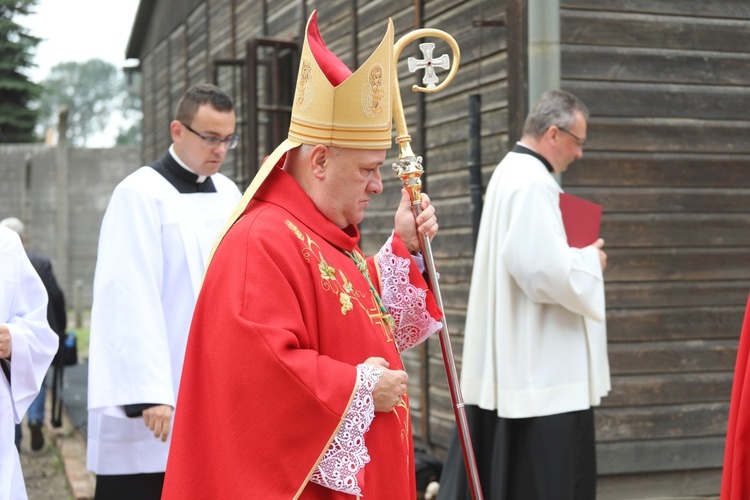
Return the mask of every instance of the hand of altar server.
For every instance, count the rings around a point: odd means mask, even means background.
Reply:
[[[604,243],[603,239],[599,238],[591,245],[598,250],[599,254],[600,263],[602,271],[604,271],[607,265],[607,255],[602,249]]]
[[[402,370],[392,370],[388,369],[389,364],[385,359],[378,357],[372,357],[365,360],[365,363],[374,365],[383,370],[382,374],[372,393],[376,412],[388,412],[393,410],[407,392],[408,374]]]
[[[12,342],[9,329],[6,325],[0,325],[0,359],[10,358],[12,349]]]
[[[425,193],[421,193],[421,202],[420,207],[422,211],[416,219],[416,225],[414,216],[411,209],[411,202],[410,197],[406,189],[402,189],[402,196],[395,217],[395,228],[396,232],[406,245],[410,252],[415,253],[420,251],[420,247],[419,234],[424,234],[428,236],[431,241],[438,229],[438,225],[435,213],[435,208],[431,203],[429,198]]]
[[[172,411],[172,407],[167,405],[157,405],[143,411],[144,423],[150,430],[154,432],[154,437],[164,442],[167,440],[170,431]]]

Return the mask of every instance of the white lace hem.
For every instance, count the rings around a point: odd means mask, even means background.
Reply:
[[[358,367],[360,382],[352,403],[336,436],[312,476],[311,481],[327,488],[349,494],[360,495],[361,493],[356,476],[370,460],[364,437],[375,415],[374,402],[372,393],[383,372],[382,370],[373,365],[361,363]]]

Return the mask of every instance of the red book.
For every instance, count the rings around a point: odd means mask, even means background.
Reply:
[[[598,239],[600,227],[602,211],[602,206],[584,199],[565,193],[560,193],[560,208],[569,246],[577,248],[582,248],[592,244]]]

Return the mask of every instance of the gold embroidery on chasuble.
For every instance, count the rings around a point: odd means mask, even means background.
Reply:
[[[407,450],[410,450],[411,439],[410,426],[410,412],[408,403],[404,396],[402,396],[398,404],[392,410],[402,425],[400,433],[401,440]],[[407,453],[407,471],[411,470],[411,466],[409,462],[410,453]],[[402,418],[402,414],[398,413],[400,408],[403,412],[403,420]]]
[[[320,285],[324,291],[329,292],[338,296],[341,314],[346,316],[348,312],[353,310],[355,303],[366,314],[372,324],[380,326],[387,341],[393,342],[392,328],[394,319],[385,311],[379,296],[372,286],[364,257],[357,253],[362,263],[347,253],[355,262],[358,268],[364,275],[370,286],[370,306],[366,306],[367,297],[366,293],[356,289],[342,270],[338,270],[328,263],[319,246],[309,235],[302,233],[292,221],[286,219],[285,224],[303,244],[302,253],[303,258],[309,263],[316,265],[319,273]]]
[[[353,310],[356,303],[367,316],[372,324],[380,326],[387,342],[394,342],[392,330],[396,326],[392,316],[388,314],[371,280],[364,255],[356,251],[350,252],[345,252],[365,278],[370,288],[370,298],[372,307],[367,307],[363,302],[366,298],[366,294],[358,290],[354,286],[346,277],[344,272],[333,267],[326,260],[318,244],[308,235],[301,232],[294,223],[289,220],[285,220],[285,224],[296,236],[303,243],[302,254],[306,262],[316,265],[319,273],[321,287],[325,291],[338,295],[342,315],[346,316],[349,311]],[[403,396],[392,411],[399,423],[399,435],[401,442],[407,451],[411,449],[410,428],[410,414],[408,400],[408,396]],[[409,459],[410,453],[407,453],[407,474],[412,466]]]

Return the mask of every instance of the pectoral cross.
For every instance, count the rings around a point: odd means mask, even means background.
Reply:
[[[408,58],[408,69],[412,73],[419,69],[424,69],[425,73],[422,81],[428,89],[435,88],[439,80],[434,70],[435,67],[446,69],[450,69],[450,60],[448,55],[444,54],[437,59],[433,59],[433,52],[435,45],[434,43],[421,43],[419,47],[424,56],[424,59],[418,59],[411,57]]]
[[[387,342],[393,342],[394,340],[392,332],[393,324],[392,318],[381,310],[376,298],[372,296],[372,300],[374,307],[366,311],[372,324],[379,325],[381,328]]]

